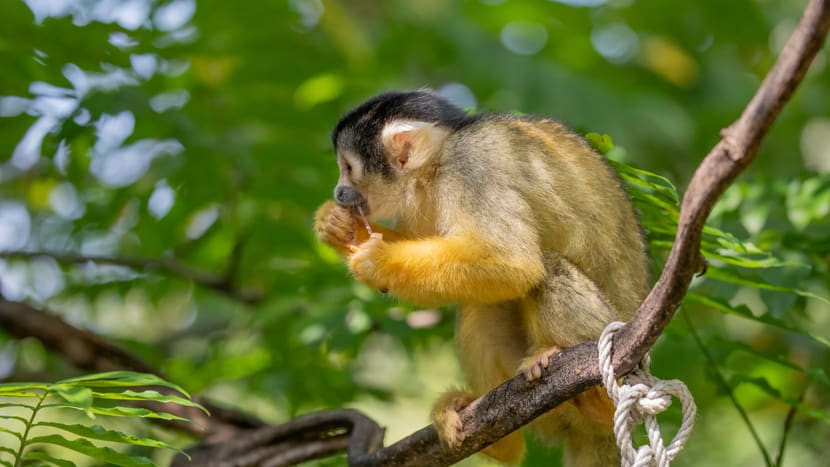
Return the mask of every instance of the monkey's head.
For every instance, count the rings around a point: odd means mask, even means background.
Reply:
[[[471,119],[463,111],[432,92],[426,91],[392,92],[375,96],[352,110],[342,117],[332,132],[332,138],[340,171],[339,179],[334,192],[335,201],[343,206],[362,209],[372,219],[397,217],[404,203],[400,200],[408,181],[431,164],[439,153],[444,140],[450,133],[465,125]]]

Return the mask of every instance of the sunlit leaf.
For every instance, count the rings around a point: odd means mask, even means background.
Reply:
[[[814,298],[826,303],[830,304],[830,299],[814,293],[800,289],[772,284],[759,277],[741,273],[737,271],[724,268],[718,268],[707,272],[707,278],[735,284],[748,286],[759,289],[790,293],[796,294],[805,297]]]
[[[9,434],[22,441],[23,439],[22,430],[19,431],[4,427],[5,426],[0,426],[0,432]]]
[[[25,456],[27,460],[38,460],[50,463],[59,467],[74,467],[77,465],[72,462],[55,458],[42,451],[29,451]]]
[[[141,446],[170,449],[179,452],[183,452],[178,449],[162,441],[146,438],[141,438],[126,434],[97,425],[90,426],[77,424],[66,424],[62,423],[41,421],[34,424],[33,426],[43,426],[55,428],[74,434],[87,439],[92,439]]]
[[[68,403],[54,403],[52,404],[44,404],[41,408],[67,408],[86,412],[90,412],[96,415],[101,415],[119,417],[132,417],[184,421],[189,421],[188,419],[164,412],[157,412],[146,408],[126,407],[117,406],[115,407],[107,407],[93,406],[89,408]]]
[[[40,443],[56,445],[67,448],[108,464],[126,467],[144,467],[156,465],[149,459],[142,456],[133,456],[118,452],[108,447],[101,447],[97,446],[85,439],[81,438],[70,440],[60,435],[54,434],[35,437],[30,439],[28,444],[32,445]]]
[[[759,351],[744,343],[731,340],[727,340],[717,336],[713,336],[712,341],[718,346],[730,352],[741,352],[766,361],[772,362],[802,374],[817,383],[830,387],[830,378],[824,368],[804,368],[794,363],[784,356],[777,353],[763,352]]]
[[[163,386],[177,391],[189,397],[189,394],[184,389],[177,385],[152,374],[127,371],[114,371],[72,378],[59,381],[55,384],[59,385],[64,384],[79,384],[85,387],[93,388],[98,387],[124,387],[147,386]]]
[[[162,394],[157,391],[147,390],[140,392],[129,390],[120,392],[93,392],[94,397],[98,399],[117,400],[129,400],[152,401],[166,403],[174,403],[178,405],[198,408],[207,413],[207,409],[199,404],[188,399],[172,395]]]
[[[817,336],[803,330],[799,329],[780,319],[775,317],[769,313],[765,313],[758,316],[754,315],[750,309],[744,305],[732,306],[727,301],[690,292],[685,296],[684,301],[694,302],[702,304],[724,313],[737,316],[764,324],[782,329],[803,335],[826,347],[830,347],[830,340],[821,336]]]
[[[830,414],[812,407],[808,407],[796,398],[783,395],[779,390],[775,388],[764,377],[754,377],[742,374],[723,368],[720,370],[728,377],[729,383],[733,387],[743,383],[749,384],[761,390],[768,395],[776,399],[795,407],[798,412],[826,423],[830,423]]]
[[[6,415],[0,414],[0,419],[2,419],[12,421],[17,421],[22,423],[25,425],[29,423],[29,419],[22,417],[10,415]],[[5,407],[10,407],[10,405],[5,405]]]
[[[23,383],[0,383],[0,396],[6,396],[10,394],[14,395],[16,393],[28,393],[34,390],[48,390],[49,386],[41,383],[21,382]]]
[[[51,386],[50,390],[61,397],[66,401],[82,407],[92,407],[93,399],[92,391],[86,387],[75,386],[60,384],[56,384]]]
[[[605,134],[600,135],[599,133],[590,132],[584,135],[586,139],[599,153],[605,154],[613,148],[613,144],[612,139],[609,135]]]

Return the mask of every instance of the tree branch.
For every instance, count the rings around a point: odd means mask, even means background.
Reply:
[[[830,22],[830,0],[810,0],[799,24],[776,63],[738,120],[722,132],[722,138],[704,159],[693,176],[682,202],[679,225],[674,245],[661,276],[631,321],[615,335],[613,360],[618,376],[630,372],[651,348],[673,316],[685,295],[692,277],[700,268],[700,241],[705,221],[719,197],[756,155],[761,140],[795,90],[824,41]],[[434,427],[428,426],[385,448],[361,453],[349,452],[348,459],[351,466],[390,466],[449,465],[473,454],[589,387],[600,383],[596,342],[592,341],[569,348],[556,355],[540,381],[528,383],[524,377],[514,377],[488,393],[460,412],[466,437],[459,448],[450,450],[441,445]]]
[[[188,451],[192,458],[189,462],[184,456],[177,456],[171,467],[185,467],[191,465],[202,465],[206,467],[260,466],[277,466],[292,465],[308,460],[322,457],[346,450],[350,457],[358,457],[381,447],[384,431],[379,425],[358,411],[350,409],[340,409],[304,415],[284,424],[241,432],[233,442],[214,444],[206,443]]]

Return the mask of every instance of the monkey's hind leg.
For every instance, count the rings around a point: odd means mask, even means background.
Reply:
[[[521,309],[516,301],[494,305],[464,305],[459,311],[456,335],[463,369],[473,392],[455,391],[448,392],[438,401],[433,412],[433,421],[443,442],[450,446],[458,446],[464,439],[463,427],[458,411],[472,403],[480,395],[499,385],[513,375],[526,349],[525,333],[521,324]],[[517,430],[484,449],[482,453],[500,462],[508,464],[519,464],[524,454],[524,440],[521,431]]]
[[[523,361],[520,370],[529,381],[540,378],[542,369],[548,366],[551,358],[563,348],[597,338],[608,323],[618,318],[618,313],[609,303],[594,282],[575,265],[560,255],[547,254],[545,260],[546,278],[523,303],[523,311],[526,318],[528,337],[532,351]],[[545,439],[565,438],[565,465],[569,467],[600,467],[619,465],[619,453],[615,443],[613,431],[613,405],[602,387],[593,387],[542,416],[533,425],[533,431]]]

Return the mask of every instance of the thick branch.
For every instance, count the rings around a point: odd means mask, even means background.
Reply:
[[[308,460],[323,457],[346,449],[350,458],[357,457],[376,450],[382,446],[384,431],[378,424],[361,413],[351,409],[341,409],[304,415],[284,424],[244,431],[231,442],[211,444],[205,443],[188,451],[192,458],[192,463],[180,455],[174,462],[172,467],[184,467],[190,465],[202,465],[206,467],[230,467],[243,465],[258,466],[277,466],[292,465]]]

